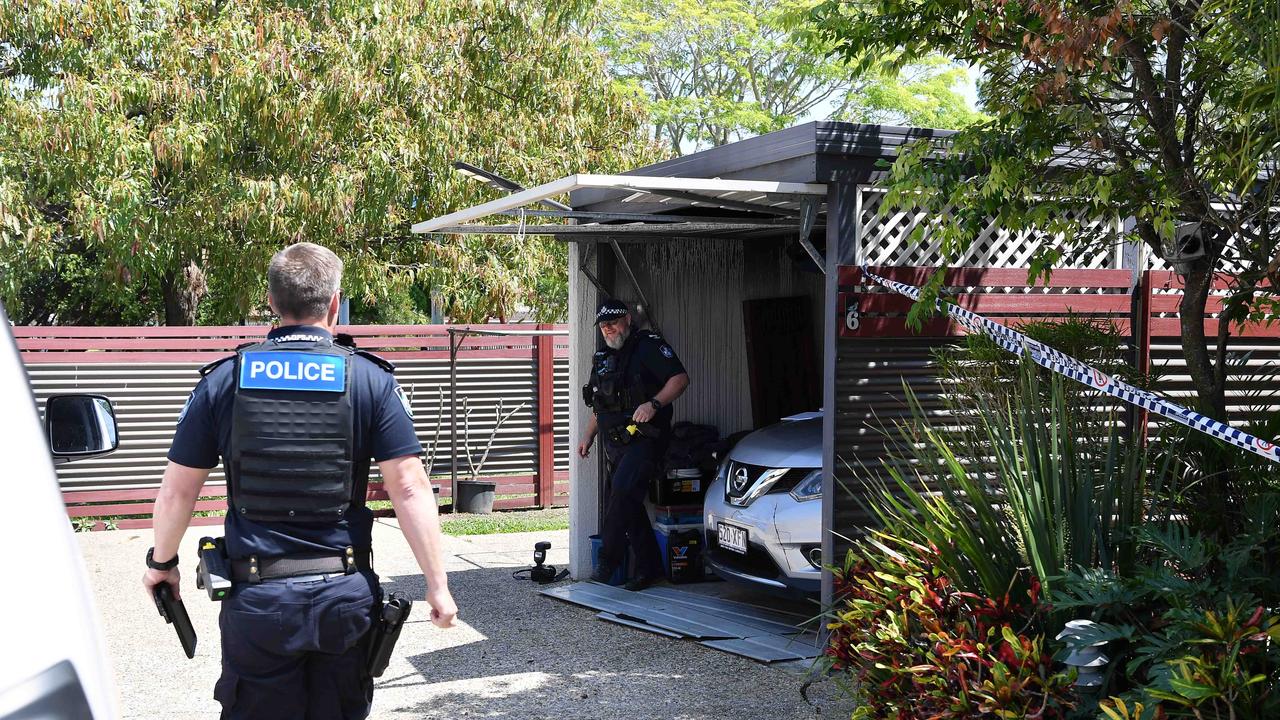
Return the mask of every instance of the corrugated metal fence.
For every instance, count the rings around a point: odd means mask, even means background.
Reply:
[[[946,412],[941,394],[951,389],[938,385],[933,350],[955,341],[963,329],[942,317],[925,323],[918,333],[906,327],[906,315],[913,302],[864,279],[858,267],[843,267],[840,276],[840,310],[846,319],[838,346],[836,388],[836,483],[834,523],[844,539],[874,523],[858,494],[862,479],[886,476],[882,463],[889,441],[883,429],[910,415],[903,385],[910,385],[925,411],[938,416]],[[1194,392],[1183,356],[1177,307],[1181,296],[1181,280],[1169,271],[1094,270],[1078,269],[1055,270],[1048,285],[1028,286],[1026,269],[958,268],[946,272],[945,291],[954,302],[1004,324],[1016,326],[1021,322],[1079,317],[1110,324],[1129,340],[1140,370],[1155,375],[1156,389],[1178,402],[1193,403]],[[1236,423],[1280,410],[1280,325],[1261,322],[1231,329],[1227,392],[1227,408]],[[1216,335],[1223,295],[1228,292],[1227,277],[1217,280],[1202,322],[1209,337]],[[878,275],[919,286],[934,272],[932,267],[879,267]],[[1162,418],[1150,417],[1147,425],[1152,432],[1168,424]],[[839,541],[836,557],[841,557],[846,543]]]
[[[99,393],[113,398],[120,428],[120,447],[114,454],[59,466],[59,478],[72,517],[126,515],[148,512],[160,481],[178,413],[198,379],[200,366],[226,355],[238,345],[264,337],[267,327],[19,327],[13,329],[38,402],[58,393]],[[478,463],[492,434],[494,443],[479,473],[498,482],[498,509],[567,505],[569,378],[567,336],[517,334],[503,337],[464,337],[458,349],[458,478],[470,477],[470,461]],[[443,497],[450,497],[448,477],[454,451],[450,438],[449,338],[447,325],[427,326],[356,326],[339,328],[354,337],[361,348],[375,352],[397,364],[396,377],[410,398],[417,433],[433,462],[432,473]],[[225,480],[220,470],[213,473],[205,494],[218,497],[225,493]],[[563,330],[565,326],[483,325],[484,330]],[[375,465],[369,498],[383,500]],[[147,526],[148,519],[120,520],[118,527]],[[203,501],[198,511],[221,508],[221,501]],[[499,428],[495,428],[499,406],[503,415],[515,411]],[[219,518],[196,518],[204,522],[219,522]]]

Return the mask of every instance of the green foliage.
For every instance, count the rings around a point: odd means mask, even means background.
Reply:
[[[867,717],[917,717],[904,697],[928,697],[928,688],[909,687],[902,675],[918,671],[928,679],[933,657],[898,659],[929,648],[927,639],[903,646],[900,639],[913,637],[910,623],[949,588],[964,598],[1030,599],[1010,607],[1012,628],[1053,637],[1066,619],[1087,618],[1094,623],[1062,634],[1066,649],[1102,649],[1109,660],[1100,689],[1063,695],[1065,716],[1142,720],[1162,718],[1268,718],[1280,711],[1280,615],[1280,500],[1274,467],[1240,467],[1240,519],[1228,537],[1205,525],[1195,486],[1204,480],[1195,455],[1178,434],[1158,438],[1148,450],[1140,437],[1131,438],[1111,404],[1089,389],[1072,385],[1023,359],[1011,363],[984,340],[970,339],[962,347],[939,354],[948,411],[932,417],[908,389],[911,418],[897,426],[897,449],[885,463],[890,482],[868,481],[867,504],[884,525],[858,546],[858,555],[843,567],[847,593],[832,610],[833,643],[828,654],[861,681],[854,692],[868,701]],[[1039,339],[1123,375],[1114,330],[1072,321],[1026,328]]]
[[[1046,239],[1031,262],[1032,275],[1045,275],[1065,257],[1091,257],[1129,239],[1165,258],[1179,222],[1200,222],[1205,256],[1189,265],[1182,317],[1203,318],[1212,273],[1230,268],[1233,288],[1223,316],[1239,322],[1254,309],[1275,306],[1265,278],[1280,271],[1280,225],[1273,209],[1280,203],[1280,174],[1272,172],[1280,152],[1280,7],[1272,0],[1153,0],[1119,3],[982,0],[917,0],[870,3],[822,0],[809,16],[813,31],[859,70],[881,69],[889,72],[937,53],[983,68],[979,92],[990,120],[963,128],[956,136],[921,143],[903,152],[892,167],[887,207],[918,207],[933,215],[951,207],[951,218],[931,228],[930,242],[939,242],[945,256],[957,259],[992,220],[1014,237],[1034,231]],[[1199,403],[1206,413],[1226,420],[1222,375],[1215,367],[1225,340],[1206,339],[1198,319],[1183,325],[1183,345]],[[1133,219],[1124,231],[1116,228],[1117,219]],[[920,307],[931,312],[933,296]]]
[[[1100,693],[1102,714],[1113,719],[1164,717],[1226,718],[1271,718],[1280,712],[1280,645],[1280,617],[1274,614],[1280,591],[1275,573],[1280,497],[1269,495],[1257,498],[1258,511],[1245,532],[1222,546],[1213,537],[1197,534],[1182,521],[1146,526],[1141,533],[1141,564],[1126,577],[1101,570],[1076,570],[1064,576],[1051,600],[1056,610],[1083,614],[1096,622],[1093,633],[1065,638],[1069,646],[1082,647],[1102,642],[1110,662]]]
[[[964,397],[954,398],[947,404],[951,411],[961,413],[974,406],[1017,390],[1022,369],[1023,360],[997,344],[991,337],[983,334],[967,334],[959,344],[941,347],[933,352],[940,376],[964,389]],[[1141,388],[1149,388],[1154,384],[1151,378],[1141,377],[1125,359],[1129,341],[1114,324],[1086,318],[1069,317],[1061,320],[1034,321],[1017,324],[1015,329],[1037,342],[1055,349],[1090,365],[1109,375]],[[1086,398],[1093,399],[1095,394],[1083,385],[1066,383],[1063,387],[1070,404],[1075,405]],[[1045,377],[1052,373],[1046,369],[1040,374]]]
[[[846,62],[830,57],[831,44],[822,40],[802,20],[814,5],[813,0],[604,0],[594,33],[610,56],[612,74],[638,98],[645,99],[657,138],[668,143],[675,154],[788,127],[807,115],[824,112],[832,118],[851,121],[912,123],[938,127],[960,127],[982,118],[954,88],[966,80],[965,70],[937,56],[926,57],[903,72],[869,72],[859,77]]]
[[[1170,464],[1178,478],[1171,486],[1177,491],[1168,499],[1195,531],[1217,535],[1228,538],[1256,521],[1252,519],[1265,505],[1259,505],[1259,499],[1280,490],[1280,468],[1272,461],[1181,425],[1166,422],[1150,441],[1151,453],[1157,462]],[[1275,438],[1280,427],[1280,414],[1262,407],[1240,413],[1242,419],[1232,425],[1259,438]],[[1243,379],[1238,387],[1246,388],[1236,396],[1241,400],[1250,393],[1249,387],[1274,388],[1274,371]]]
[[[114,530],[118,529],[117,521],[119,517],[78,517],[71,519],[72,528],[74,532],[89,532],[98,530],[100,525],[102,530]]]
[[[445,515],[441,517],[441,527],[445,534],[457,536],[470,535],[564,530],[569,528],[568,511],[559,509],[544,511],[519,511],[499,512],[486,515]]]
[[[986,115],[974,109],[968,98],[956,89],[969,84],[969,72],[963,67],[939,55],[929,55],[893,74],[885,70],[867,71],[859,76],[859,88],[845,98],[845,105],[832,114],[832,119],[864,123],[903,125],[928,128],[959,129],[988,119]]]
[[[933,420],[907,387],[911,418],[897,427],[898,446],[885,466],[893,482],[868,481],[869,506],[890,534],[936,549],[938,566],[962,589],[995,596],[1011,587],[1026,592],[1024,568],[1031,568],[1036,582],[1048,588],[1067,569],[1079,566],[1127,569],[1133,562],[1136,529],[1154,509],[1143,502],[1163,481],[1164,471],[1151,472],[1143,446],[1132,443],[1112,412],[1089,412],[1070,404],[1063,378],[1041,379],[1039,368],[1024,360],[1011,387],[1001,394],[974,393],[978,404],[945,420]]]
[[[65,322],[71,309],[30,303],[31,288],[69,283],[104,305],[127,304],[122,320],[143,310],[165,323],[234,322],[265,308],[265,266],[274,250],[304,238],[334,248],[348,263],[345,289],[371,320],[404,318],[416,309],[388,299],[435,291],[455,319],[472,321],[511,315],[519,305],[532,307],[539,319],[558,319],[566,303],[565,249],[549,239],[432,239],[407,233],[413,222],[491,197],[492,192],[452,172],[451,162],[462,158],[528,184],[575,171],[615,171],[648,161],[656,154],[644,136],[638,105],[615,88],[589,38],[577,29],[590,3],[501,0],[426,2],[410,0],[344,0],[302,5],[261,0],[232,3],[0,0],[0,217],[0,296],[19,320]],[[78,253],[92,266],[68,269],[59,260]]]
[[[991,597],[959,590],[935,562],[939,559],[931,548],[879,533],[850,552],[843,567],[835,570],[835,606],[827,615],[829,642],[823,659],[828,668],[849,673],[856,682],[853,695],[860,701],[853,718],[898,718],[902,720],[957,718],[1062,718],[1070,707],[1071,676],[1055,671],[1041,631],[1043,615],[1032,580],[1030,594],[1011,591]]]

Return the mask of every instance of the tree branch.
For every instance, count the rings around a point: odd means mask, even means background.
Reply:
[[[1151,68],[1149,58],[1142,53],[1136,42],[1119,31],[1117,37],[1122,50],[1131,61],[1140,92],[1145,102],[1144,109],[1150,119],[1168,169],[1171,173],[1182,166],[1174,124],[1171,117],[1165,112],[1165,102],[1161,96]]]

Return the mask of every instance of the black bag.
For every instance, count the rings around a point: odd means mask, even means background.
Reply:
[[[665,470],[669,470],[696,468],[705,470],[709,467],[714,468],[715,461],[713,455],[715,445],[719,438],[718,430],[715,426],[683,422],[676,423],[672,428],[670,441],[667,448],[664,465]]]

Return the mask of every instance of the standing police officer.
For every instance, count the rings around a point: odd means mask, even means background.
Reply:
[[[298,243],[275,254],[268,272],[269,304],[282,321],[262,343],[238,350],[235,356],[208,366],[180,415],[154,512],[155,546],[149,551],[143,583],[148,593],[166,581],[179,596],[178,547],[203,484],[221,456],[229,485],[224,544],[232,565],[233,589],[220,608],[223,673],[214,690],[224,719],[276,718],[345,719],[368,717],[374,688],[365,666],[370,632],[382,593],[370,563],[372,512],[364,505],[370,460],[376,460],[402,529],[424,575],[433,624],[449,628],[458,611],[446,583],[436,502],[420,459],[409,406],[386,360],[334,343],[343,262],[332,252],[312,243]]]
[[[614,469],[601,532],[600,562],[592,578],[605,583],[625,559],[628,539],[636,557],[636,568],[625,588],[639,591],[663,575],[663,563],[644,503],[650,479],[662,469],[661,459],[669,437],[672,414],[671,404],[688,387],[689,377],[679,359],[661,336],[649,330],[633,331],[627,305],[611,298],[598,305],[596,321],[607,347],[595,353],[591,378],[584,390],[584,399],[593,411],[578,450],[579,457],[587,458],[597,432],[604,436],[605,451]]]

